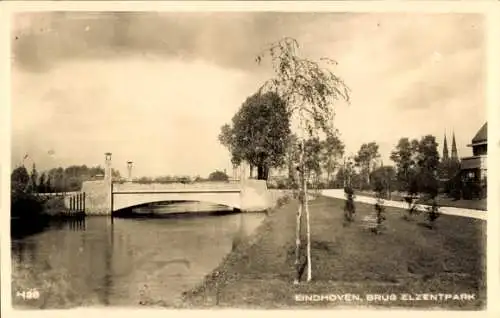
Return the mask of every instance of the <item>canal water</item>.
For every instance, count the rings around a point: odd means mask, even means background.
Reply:
[[[235,242],[252,234],[265,218],[265,214],[251,213],[205,215],[185,213],[187,217],[163,218],[122,218],[92,217],[70,222],[59,222],[48,227],[42,232],[20,239],[12,240],[12,294],[14,308],[57,308],[115,306],[138,306],[144,303],[155,303],[159,301],[173,306],[180,301],[181,293],[190,289],[201,283],[205,275],[211,272],[233,248]],[[180,203],[176,210],[170,205],[166,208],[169,212],[178,212],[185,208]],[[27,292],[35,292],[36,299],[26,299]],[[153,208],[162,210],[161,205]]]

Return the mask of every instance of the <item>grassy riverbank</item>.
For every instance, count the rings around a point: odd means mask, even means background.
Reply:
[[[386,208],[387,229],[383,235],[375,235],[362,228],[361,221],[364,216],[372,213],[373,206],[357,203],[356,223],[348,227],[342,227],[343,200],[321,197],[311,202],[313,282],[293,286],[294,268],[294,246],[296,201],[292,201],[271,213],[254,235],[251,242],[245,242],[234,249],[214,272],[197,288],[185,293],[183,307],[194,308],[228,307],[237,308],[296,308],[369,305],[392,306],[479,309],[485,305],[486,286],[485,265],[486,248],[485,244],[486,230],[485,221],[446,215],[439,217],[434,231],[418,224],[423,220],[407,221],[402,219],[401,210],[393,208]],[[365,297],[367,293],[401,294],[406,293],[468,293],[476,295],[476,301],[409,301],[399,300],[387,302],[345,301],[308,303],[295,301],[295,294],[344,294],[349,293]]]

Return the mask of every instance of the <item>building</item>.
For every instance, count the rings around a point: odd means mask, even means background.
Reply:
[[[472,147],[472,156],[462,158],[461,163],[461,170],[462,180],[465,182],[469,182],[480,183],[486,185],[487,173],[487,123],[485,123],[479,130],[474,137],[471,142],[468,146]]]
[[[453,161],[459,162],[458,152],[457,149],[455,137],[455,133],[453,132],[452,140],[451,157],[450,159]]]
[[[460,160],[458,154],[456,142],[455,133],[453,132],[452,136],[451,157],[449,154],[447,138],[446,133],[444,134],[443,149],[439,168],[438,169],[438,179],[441,184],[440,187],[446,188],[446,183],[455,177],[459,177],[460,169]]]
[[[449,160],[449,155],[447,142],[446,133],[444,136],[443,152],[442,156],[442,160],[443,162]]]
[[[449,160],[458,162],[459,161],[457,148],[456,143],[455,134],[453,131],[452,138],[451,157],[449,155],[446,134],[444,136],[443,152],[442,157],[442,162],[445,162]]]

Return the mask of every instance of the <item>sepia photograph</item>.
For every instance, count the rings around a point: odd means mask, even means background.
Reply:
[[[10,201],[11,305],[14,310],[96,308],[237,309],[327,309],[486,310],[486,286],[487,142],[487,16],[478,13],[368,12],[202,11],[185,12],[141,11],[53,11],[12,13],[10,24],[10,62],[11,166],[1,170],[10,175]]]

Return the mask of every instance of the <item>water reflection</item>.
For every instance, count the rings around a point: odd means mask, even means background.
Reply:
[[[21,240],[17,241],[12,241],[13,252],[14,250],[13,257],[19,262],[32,263],[36,262],[36,247],[35,243],[29,240]]]
[[[219,264],[222,259],[235,247],[242,238],[251,234],[264,218],[263,214],[241,214],[190,218],[160,219],[126,219],[102,217],[91,217],[75,221],[53,224],[44,232],[22,239],[12,241],[13,259],[13,285],[17,288],[32,288],[39,285],[44,298],[43,306],[47,308],[73,306],[106,305],[135,306],[142,302],[160,300],[173,304],[178,301],[182,292],[191,289]],[[42,306],[38,303],[32,306]]]
[[[70,230],[77,231],[84,231],[86,228],[86,222],[85,218],[81,218],[81,219],[72,220],[67,222],[62,223],[65,224],[66,224]]]

